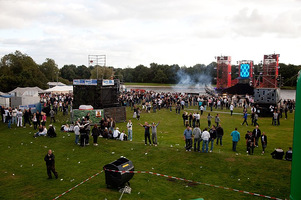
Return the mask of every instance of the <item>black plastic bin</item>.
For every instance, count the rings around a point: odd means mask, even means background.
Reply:
[[[119,158],[119,159],[111,163],[104,166],[103,168],[105,171],[105,176],[107,187],[108,188],[121,188],[125,186],[125,184],[129,183],[130,179],[134,176],[134,173],[119,172],[115,172],[109,171],[107,170],[128,171],[134,171],[134,167],[132,162],[129,160],[125,158]]]

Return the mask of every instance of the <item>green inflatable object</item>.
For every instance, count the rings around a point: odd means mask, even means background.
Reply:
[[[298,82],[297,80],[296,98],[295,117],[294,122],[294,126],[293,147],[292,167],[291,176],[291,188],[290,199],[293,200],[301,200],[301,148],[301,127],[300,123],[301,117],[301,79],[300,72],[299,70]]]

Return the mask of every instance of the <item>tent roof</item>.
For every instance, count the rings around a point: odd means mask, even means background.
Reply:
[[[65,86],[67,85],[61,82],[48,82],[47,85],[52,86]]]
[[[13,90],[8,93],[10,94],[14,94],[14,93],[18,94],[15,96],[21,96],[26,95],[24,96],[29,96],[38,95],[36,94],[41,93],[45,91],[43,90],[38,87],[18,87]]]
[[[5,98],[10,98],[12,96],[6,93],[0,92],[0,97]]]
[[[68,92],[73,92],[73,86],[69,86],[65,85],[67,86],[56,86],[52,88],[50,88],[44,91],[47,92],[66,92],[70,93]]]

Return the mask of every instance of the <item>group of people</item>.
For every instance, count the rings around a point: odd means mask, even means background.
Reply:
[[[48,130],[47,129],[45,125],[44,126],[42,125],[39,126],[38,130],[39,131],[35,133],[33,137],[35,137],[35,138],[39,136],[47,136],[53,138],[53,137],[57,137],[56,131],[54,126],[51,124],[50,123]]]
[[[196,126],[200,126],[200,121],[202,113],[200,115],[199,112],[189,113],[184,111],[182,115],[183,121],[184,126],[187,127],[187,126],[195,128]],[[214,116],[214,121],[216,125],[217,128],[221,122],[221,120],[218,113],[217,113],[215,117]],[[207,118],[208,128],[210,128],[212,123],[212,121],[213,115],[212,117],[210,113],[208,113]]]
[[[216,141],[216,145],[220,144],[222,147],[222,138],[224,134],[224,133],[223,129],[219,123],[218,127],[217,128],[214,124],[208,131],[207,127],[203,129],[203,131],[200,129],[198,124],[193,128],[191,128],[188,124],[184,132],[185,147],[186,151],[192,151],[192,147],[195,151],[209,153],[207,152],[212,152],[213,150],[215,139],[217,139]],[[200,143],[203,142],[202,145],[202,150],[200,150]],[[209,144],[211,144],[210,151],[209,150]],[[192,146],[192,140],[194,141],[193,143],[193,148]]]
[[[147,145],[147,139],[149,142],[149,146],[150,144],[151,146],[153,141],[153,145],[155,146],[157,146],[158,145],[157,140],[157,128],[160,123],[159,121],[157,124],[154,122],[150,125],[149,126],[148,122],[146,122],[143,124],[139,123],[140,126],[144,128],[145,145]],[[151,141],[150,136],[150,128],[152,129],[152,142]]]
[[[91,125],[90,114],[91,113],[87,113],[87,115],[81,119],[78,119],[75,123],[73,130],[67,129],[65,130],[74,132],[75,136],[75,144],[79,145],[83,147],[89,145],[90,137],[91,134],[93,138],[93,144],[94,146],[98,146],[98,138],[101,137],[109,139],[113,139],[123,141],[132,140],[132,132],[129,130],[132,130],[132,124],[130,119],[127,126],[128,127],[128,131],[129,137],[128,136],[123,129],[120,133],[118,126],[117,128],[116,126],[116,122],[112,117],[110,118],[102,118],[98,126],[96,123]],[[93,126],[93,127],[91,131],[91,126]]]
[[[34,126],[33,127],[35,131],[40,125],[45,126],[46,124],[47,118],[46,113],[42,112],[41,113],[37,110],[34,114],[31,109],[32,108],[22,110],[20,109],[14,108],[8,107],[10,108],[1,107],[1,111],[2,119],[3,122],[8,124],[8,128],[12,128],[12,125],[15,125],[17,127],[22,127],[26,128],[27,123],[30,127]],[[52,109],[52,113],[50,111],[51,117],[50,123],[55,122],[54,114]]]
[[[253,131],[247,131],[246,135],[245,133],[246,149],[246,153],[253,156],[255,147],[259,147],[259,141],[261,142],[262,150],[262,154],[264,154],[267,146],[267,137],[265,134],[265,132],[261,132],[258,125],[257,125]],[[237,128],[235,128],[235,130],[231,132],[232,140],[232,149],[235,153],[236,151],[237,143],[239,142],[241,138]]]

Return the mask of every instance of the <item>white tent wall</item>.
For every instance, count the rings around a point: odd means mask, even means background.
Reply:
[[[24,105],[35,104],[40,102],[40,97],[36,96],[26,96],[22,97],[11,97],[11,107],[19,107],[20,105]]]
[[[9,104],[9,100],[11,99],[8,98],[0,97],[0,105],[5,107],[9,107],[10,105]]]

